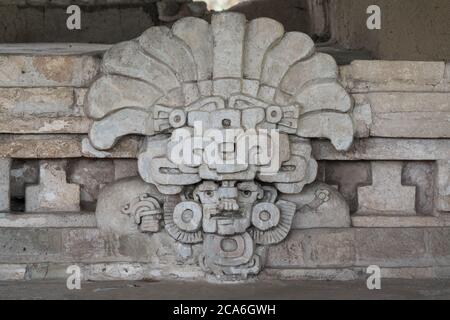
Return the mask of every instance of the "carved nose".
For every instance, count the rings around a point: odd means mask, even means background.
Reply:
[[[220,201],[219,205],[219,209],[222,211],[235,211],[239,210],[239,206],[236,200],[234,199],[224,199]]]

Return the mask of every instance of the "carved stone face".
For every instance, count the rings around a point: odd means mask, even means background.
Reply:
[[[251,217],[253,207],[257,200],[262,198],[263,194],[262,188],[254,182],[246,182],[226,181],[219,183],[208,181],[198,186],[193,194],[201,203],[203,210],[202,228],[205,233],[216,233],[220,235],[232,235],[245,232],[251,226]]]
[[[109,150],[125,135],[140,135],[146,137],[138,154],[139,176],[149,185],[154,186],[164,199],[163,208],[158,208],[146,196],[136,201],[150,208],[135,219],[142,231],[160,230],[155,220],[162,215],[164,228],[175,241],[190,245],[203,243],[203,255],[198,262],[205,271],[219,276],[228,275],[245,277],[259,272],[261,264],[257,247],[279,243],[288,235],[296,209],[295,203],[277,198],[277,194],[298,194],[317,177],[317,163],[312,156],[311,138],[328,138],[337,150],[347,150],[353,142],[354,127],[352,117],[353,100],[338,81],[338,67],[331,57],[315,51],[314,43],[307,35],[297,32],[284,33],[284,26],[273,20],[264,18],[248,21],[243,14],[228,12],[213,15],[211,25],[201,19],[189,18],[180,20],[170,29],[166,27],[152,27],[137,39],[113,46],[104,56],[101,69],[103,73],[91,86],[86,96],[86,113],[94,122],[88,135],[94,149]],[[263,140],[251,140],[242,153],[239,147],[252,133]],[[201,123],[203,130],[213,130],[197,135],[196,123]],[[192,198],[183,198],[183,192],[194,189]],[[225,161],[238,159],[244,162],[229,163]],[[140,205],[131,205],[127,212]],[[189,156],[190,161],[184,161],[184,156]],[[261,156],[255,162],[254,154]]]

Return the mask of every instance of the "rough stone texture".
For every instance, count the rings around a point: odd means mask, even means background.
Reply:
[[[18,264],[0,264],[0,280],[4,281],[5,280],[24,280],[25,278],[26,269],[26,265]]]
[[[0,158],[0,211],[9,211],[10,209],[10,177],[11,163],[11,159],[5,158]]]
[[[437,162],[437,201],[436,206],[439,211],[448,212],[450,211],[450,161],[446,160],[442,160]]]
[[[328,161],[324,163],[324,181],[329,184],[338,186],[339,191],[345,199],[352,213],[356,212],[358,207],[357,191],[358,187],[366,186],[371,184],[371,170],[370,163],[366,162],[360,162]]]
[[[440,85],[444,78],[445,62],[403,61],[375,61],[354,61],[348,66],[342,66],[340,70],[341,77],[346,88],[353,92],[388,91],[437,91],[441,90]]]
[[[131,177],[138,176],[138,169],[136,161],[131,159],[115,159],[114,162],[114,180],[119,180],[119,179]]]
[[[268,249],[266,264],[268,268],[300,268],[304,267],[313,268],[327,268],[339,265],[343,267],[354,265],[355,257],[355,253],[353,233],[350,229],[343,229],[339,230],[329,230],[325,233],[321,230],[302,230],[304,231],[293,230],[285,241]]]
[[[352,226],[356,227],[379,228],[391,228],[414,227],[442,227],[450,225],[450,217],[446,216],[435,217],[425,216],[375,216],[353,215],[352,218]]]
[[[96,220],[94,214],[82,213],[78,212],[76,213],[35,213],[27,214],[22,213],[0,214],[0,227],[3,228],[67,228],[74,227],[72,228],[83,227],[87,228],[92,227],[96,227]]]
[[[40,163],[39,184],[34,186],[27,186],[25,191],[25,208],[27,212],[34,212],[57,211],[63,212],[80,211],[80,185],[68,184],[66,180],[66,162],[62,161],[46,161],[42,160]]]
[[[448,130],[448,120],[450,116],[450,93],[442,93],[438,92],[430,93],[393,92],[391,93],[369,93],[364,97],[372,109],[372,122],[370,126],[370,135],[377,137],[429,138],[446,138],[450,137],[450,130]]]
[[[373,138],[369,139],[356,140],[351,149],[347,153],[339,152],[334,149],[333,145],[327,142],[319,141],[312,141],[314,158],[318,160],[345,160],[349,161],[358,160],[402,160],[419,161],[446,159],[450,159],[450,141],[447,139],[394,139]]]
[[[434,162],[407,162],[403,168],[402,177],[402,184],[406,186],[416,186],[416,213],[423,215],[435,215],[437,214],[434,209],[434,203],[435,193],[434,189],[435,183],[435,177],[434,177],[436,170]]]
[[[434,261],[427,251],[427,241],[426,236],[427,232],[433,231],[433,228],[428,229],[420,228],[392,228],[378,229],[366,228],[364,229],[355,229],[354,234],[354,238],[356,250],[356,265],[361,266],[367,266],[373,264],[384,267],[401,267],[415,265],[428,266],[432,265]]]
[[[348,205],[342,197],[334,188],[322,183],[314,183],[309,185],[308,185],[300,195],[288,195],[282,196],[283,199],[294,202],[297,206],[297,211],[291,229],[329,228],[339,228],[350,227],[350,218]]]
[[[0,42],[81,42],[104,43],[116,43],[134,37],[150,26],[158,22],[158,14],[155,3],[140,3],[121,5],[117,3],[89,6],[89,1],[83,1],[80,5],[82,11],[81,30],[69,30],[66,26],[66,21],[69,16],[66,12],[67,6],[62,4],[58,6],[53,5],[21,6],[16,5],[0,6],[0,19],[6,27],[0,34]]]
[[[392,215],[396,214],[405,215],[412,215],[416,214],[415,207],[416,188],[401,185],[401,178],[403,162],[372,162],[372,186],[358,187],[358,214],[383,214]]]
[[[6,55],[0,57],[0,87],[64,87],[68,86],[73,87],[84,87],[89,85],[98,72],[99,64],[99,59],[91,56],[42,56]]]
[[[114,180],[115,170],[113,160],[99,160],[93,161],[85,159],[81,159],[79,160],[70,162],[67,172],[68,182],[79,185],[80,187],[80,199],[82,202],[82,206],[86,202],[92,204],[96,202],[100,190],[106,185]]]

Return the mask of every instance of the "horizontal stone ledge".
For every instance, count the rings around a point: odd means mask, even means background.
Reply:
[[[79,43],[7,43],[3,44],[0,44],[0,55],[15,55],[38,56],[79,56],[86,55],[84,56],[102,55],[113,45],[105,44]]]
[[[432,92],[450,91],[450,74],[445,70],[449,68],[449,63],[441,62],[409,61],[360,60],[356,60],[349,65],[340,67],[341,79],[345,87],[352,93],[386,91],[384,92],[401,91]]]
[[[11,55],[0,55],[0,86],[5,88],[16,87],[88,87],[92,82],[99,72],[100,62],[100,57],[89,55],[78,55],[74,56],[60,55]]]
[[[383,138],[369,138],[365,139],[356,140],[350,150],[346,152],[336,151],[332,144],[326,141],[316,140],[312,142],[313,146],[313,154],[316,160],[345,160],[349,161],[362,160],[403,160],[407,161],[422,160],[431,160],[450,159],[450,139],[405,139]]]
[[[86,213],[78,212],[76,213],[0,213],[0,228],[79,228],[87,228],[96,227],[96,219],[94,213]]]
[[[357,267],[353,267],[351,268],[346,268],[324,269],[320,268],[306,269],[277,269],[269,268],[262,271],[258,278],[260,279],[275,280],[316,280],[339,281],[364,280],[368,278],[367,268]],[[384,267],[381,270],[381,276],[385,279],[443,279],[450,278],[450,267],[400,267],[396,268]]]
[[[54,134],[58,133],[67,134],[85,134],[89,131],[92,121],[85,117],[75,116],[46,117],[38,116],[13,116],[3,115],[0,119],[0,133],[11,134]]]
[[[5,134],[0,136],[0,157],[32,159],[46,158],[50,159],[65,158],[127,158],[132,159],[136,158],[142,138],[133,136],[123,138],[113,149],[106,151],[98,151],[92,148],[86,135],[69,135],[65,134],[43,135],[19,135]],[[435,160],[450,159],[450,139],[403,139],[381,138],[356,139],[350,150],[346,152],[336,151],[330,142],[323,140],[312,140],[314,158],[318,160],[342,160],[346,161],[367,160],[403,160],[407,161],[422,160]]]
[[[364,228],[394,228],[417,227],[446,227],[450,226],[450,217],[444,216],[436,217],[428,216],[430,217],[420,216],[365,216],[362,215],[358,216],[352,216],[351,218],[353,227]]]
[[[450,266],[450,227],[439,227],[406,228],[357,228],[333,229],[292,230],[285,241],[277,245],[268,248],[267,257],[267,267],[278,269],[288,268],[292,269],[301,268],[343,268],[366,267],[370,265],[377,265],[381,267],[415,267]]]
[[[83,157],[88,158],[136,158],[139,145],[140,139],[136,137],[125,137],[112,149],[106,152],[95,151],[89,147],[85,147],[88,143],[88,139],[86,135],[56,135],[19,135],[5,134],[0,136],[0,157],[4,157],[30,159],[47,159],[70,158],[79,158]]]
[[[369,135],[373,137],[388,137],[419,138],[446,138],[450,137],[449,121],[450,121],[450,92],[446,93],[436,92],[432,93],[402,92],[391,92],[387,93],[378,93],[356,94],[353,95],[357,103],[370,105],[372,117],[369,127]]]

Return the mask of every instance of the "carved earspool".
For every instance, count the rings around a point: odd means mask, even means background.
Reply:
[[[354,127],[351,115],[353,100],[337,80],[338,68],[332,56],[315,52],[314,42],[306,35],[298,32],[284,33],[284,27],[274,20],[263,18],[247,22],[244,15],[235,13],[221,13],[213,16],[211,24],[201,19],[184,17],[171,27],[152,27],[136,39],[115,45],[104,55],[101,76],[92,84],[85,101],[86,114],[94,121],[89,134],[91,145],[99,150],[111,149],[125,134],[146,136],[137,159],[140,177],[153,189],[153,193],[143,192],[122,203],[117,213],[97,211],[97,215],[109,215],[110,219],[99,219],[99,227],[118,234],[134,232],[166,232],[176,241],[189,245],[202,244],[203,249],[198,263],[204,271],[226,280],[242,279],[259,273],[264,263],[260,252],[265,246],[282,242],[289,233],[297,208],[294,202],[281,199],[283,195],[295,196],[316,179],[317,165],[311,154],[310,138],[328,138],[337,150],[347,150],[353,142]],[[117,223],[111,223],[116,217],[130,219],[138,228],[123,228]],[[326,201],[327,192],[320,192],[312,206],[319,206]]]

